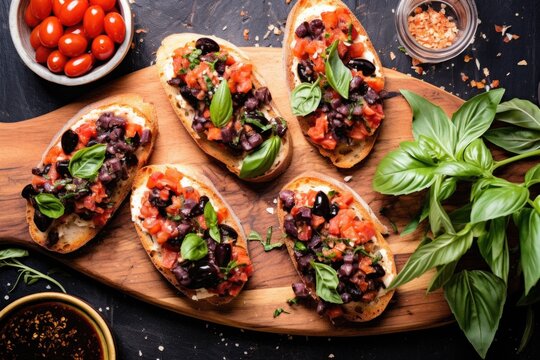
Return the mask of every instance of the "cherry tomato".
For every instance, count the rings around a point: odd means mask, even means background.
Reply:
[[[40,46],[42,45],[40,39],[39,35],[39,31],[40,27],[38,26],[32,30],[30,37],[30,43],[33,49],[35,50]]]
[[[67,28],[64,33],[65,34],[74,34],[81,35],[88,39],[86,33],[82,24],[77,25],[73,26]]]
[[[31,9],[32,13],[36,18],[40,19],[44,19],[49,16],[52,10],[52,0],[30,0],[30,4],[29,6]]]
[[[60,13],[62,7],[66,1],[67,0],[53,0],[53,14],[57,17],[59,17]]]
[[[44,19],[40,25],[40,40],[43,46],[51,48],[57,47],[58,41],[62,36],[63,34],[63,29],[62,25],[57,17],[51,16]]]
[[[50,54],[47,59],[47,66],[51,72],[55,73],[59,73],[63,72],[66,63],[68,59],[68,58],[59,51],[57,50],[53,50]]]
[[[84,36],[77,34],[66,34],[61,37],[58,42],[58,48],[61,53],[66,56],[70,57],[74,57],[78,56],[82,54],[86,51],[88,45],[88,41]]]
[[[114,12],[110,12],[105,16],[104,23],[104,27],[107,34],[114,42],[118,43],[122,43],[125,37],[126,29],[125,23],[123,17],[118,13]]]
[[[84,54],[73,58],[68,61],[65,66],[64,69],[65,74],[70,77],[77,77],[83,75],[89,71],[92,67],[94,60],[92,54]]]
[[[106,35],[100,35],[93,40],[91,48],[93,54],[96,59],[102,61],[107,60],[114,54],[115,48],[114,42]]]
[[[40,19],[36,18],[33,14],[31,10],[30,6],[28,6],[25,11],[24,18],[25,22],[30,28],[34,28],[35,27],[40,23]]]
[[[90,0],[90,4],[92,5],[96,5],[101,6],[104,11],[107,12],[111,10],[115,5],[116,4],[116,0]]]
[[[68,26],[75,25],[82,21],[84,14],[88,7],[88,0],[67,0],[61,8],[59,18],[63,25]]]
[[[41,46],[37,48],[35,54],[35,58],[38,63],[45,64],[47,61],[48,57],[53,50],[53,49],[48,48],[43,46]]]
[[[84,27],[86,33],[89,38],[95,38],[103,32],[105,14],[103,10],[100,6],[95,5],[89,7],[86,11],[84,15],[83,21]]]

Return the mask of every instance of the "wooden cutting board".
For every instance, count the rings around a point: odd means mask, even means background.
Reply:
[[[24,214],[25,202],[20,196],[20,191],[31,179],[31,168],[37,164],[43,151],[53,136],[71,116],[88,103],[123,92],[136,92],[155,105],[158,113],[160,132],[150,163],[180,163],[198,166],[213,182],[240,218],[247,234],[252,228],[265,235],[268,226],[278,229],[274,200],[283,185],[304,171],[315,171],[341,180],[351,174],[350,185],[364,198],[378,215],[389,228],[392,221],[401,231],[421,207],[422,196],[388,197],[372,191],[372,179],[377,165],[385,155],[403,141],[412,139],[411,111],[402,96],[385,101],[386,118],[383,123],[378,140],[370,156],[353,170],[339,171],[305,140],[290,110],[281,59],[281,50],[268,48],[245,48],[267,82],[278,107],[289,122],[294,144],[293,161],[286,173],[269,184],[253,185],[239,180],[218,163],[200,151],[177,119],[161,87],[155,66],[141,70],[114,81],[80,100],[50,113],[21,122],[0,125],[0,241],[44,252],[79,272],[149,303],[186,315],[207,321],[260,331],[294,334],[328,336],[345,336],[381,334],[440,326],[452,322],[452,316],[441,291],[426,295],[426,288],[432,272],[399,288],[385,313],[370,323],[333,325],[310,308],[299,305],[291,307],[285,301],[294,296],[290,285],[298,279],[285,249],[265,253],[259,242],[251,242],[249,247],[256,271],[244,291],[232,303],[218,308],[202,303],[193,302],[179,294],[155,269],[141,245],[130,219],[128,203],[124,203],[115,217],[100,235],[76,253],[63,256],[48,253],[33,243],[29,236]],[[463,101],[439,88],[386,68],[387,90],[409,89],[440,105],[448,114],[456,110]],[[392,233],[387,239],[394,253],[399,271],[424,234],[421,229],[405,237]],[[291,313],[273,318],[274,310],[280,307]],[[280,231],[274,231],[274,242],[281,239]]]

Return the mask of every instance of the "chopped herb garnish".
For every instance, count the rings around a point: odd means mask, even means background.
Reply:
[[[277,308],[274,312],[273,317],[276,318],[282,314],[282,313],[289,314],[290,314],[290,313],[286,311],[282,308]]]
[[[290,305],[297,305],[299,300],[297,297],[293,297],[295,298],[291,298],[287,300],[287,303]]]
[[[303,253],[307,251],[307,247],[306,246],[303,242],[299,241],[295,241],[294,246],[294,250],[298,251]]]
[[[330,198],[336,195],[337,192],[334,190],[330,190],[327,195],[329,198]]]
[[[262,236],[257,232],[253,230],[252,230],[248,236],[248,241],[260,241],[263,246],[265,252],[271,251],[272,250],[276,248],[280,248],[283,246],[283,242],[271,243],[271,240],[273,231],[273,227],[271,225],[267,230],[266,241],[262,241]]]
[[[245,264],[238,265],[237,261],[235,260],[231,260],[227,265],[226,267],[221,267],[220,269],[221,271],[224,275],[224,279],[227,280],[227,279],[230,274],[236,267],[241,266],[245,266]]]

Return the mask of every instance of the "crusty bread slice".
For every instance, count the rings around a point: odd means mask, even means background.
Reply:
[[[224,219],[223,223],[233,228],[238,234],[238,238],[235,246],[243,248],[248,252],[247,239],[240,221],[226,201],[221,196],[218,191],[209,179],[193,167],[183,166],[175,164],[164,164],[162,165],[150,165],[143,168],[139,171],[133,183],[131,200],[130,202],[132,217],[137,232],[144,248],[148,254],[152,262],[167,280],[189,298],[193,300],[200,300],[197,295],[197,291],[183,287],[178,281],[170,269],[163,266],[163,260],[159,245],[156,240],[142,227],[135,210],[140,204],[141,195],[148,189],[146,186],[148,179],[152,173],[159,171],[164,173],[167,168],[175,168],[193,183],[193,187],[202,195],[208,196],[216,207],[228,209],[228,218]],[[229,302],[235,297],[213,295],[213,296],[201,298],[214,305],[221,305]]]
[[[105,110],[111,106],[123,106],[131,108],[135,113],[146,120],[146,126],[150,129],[152,134],[150,143],[139,148],[136,153],[138,160],[138,165],[130,169],[128,180],[118,182],[116,190],[111,197],[114,203],[113,214],[117,210],[131,189],[131,183],[138,169],[145,165],[152,151],[158,132],[158,123],[156,113],[153,104],[145,102],[141,96],[129,93],[107,98],[87,106],[74,115],[57,134],[46,149],[38,166],[42,166],[44,159],[49,150],[60,142],[62,134],[76,123],[85,115],[97,109]],[[34,214],[34,208],[28,200],[26,214],[30,235],[35,242],[49,250],[61,253],[68,253],[77,250],[96,236],[103,226],[95,226],[90,222],[82,220],[75,214],[70,215],[64,224],[59,224],[58,220],[54,221],[47,231],[41,232],[36,226],[33,220]],[[59,240],[53,246],[47,247],[47,237],[50,231],[59,231]]]
[[[352,194],[354,198],[354,202],[351,206],[358,214],[363,219],[370,219],[374,225],[377,239],[376,246],[378,250],[385,250],[385,255],[380,262],[383,267],[387,272],[388,280],[388,284],[397,272],[394,259],[393,254],[382,234],[387,234],[389,230],[378,219],[369,206],[353,189],[348,186],[329,177],[320,175],[315,173],[305,173],[294,179],[289,183],[284,186],[282,190],[297,190],[306,191],[310,188],[319,189],[322,187],[332,189],[339,192],[348,192]],[[369,303],[357,302],[352,302],[342,305],[343,315],[344,319],[354,322],[363,322],[371,320],[378,316],[384,311],[393,295],[394,290],[390,290]],[[294,253],[294,240],[287,236],[285,241],[290,257],[297,272],[309,290],[312,297],[317,299],[315,288],[315,284],[306,282],[298,266]],[[287,213],[283,210],[281,201],[279,199],[277,209],[278,218],[281,228],[284,233],[284,218]]]
[[[225,50],[236,58],[245,63],[251,62],[246,54],[234,45],[224,40],[217,37],[190,33],[172,34],[165,38],[157,52],[157,58],[156,63],[162,85],[170,102],[175,112],[186,130],[196,143],[204,152],[226,165],[231,172],[238,176],[240,173],[242,162],[245,155],[236,156],[219,144],[214,141],[207,140],[205,136],[201,136],[192,129],[192,125],[194,114],[194,110],[185,100],[181,106],[178,102],[176,97],[182,97],[177,87],[172,86],[168,84],[167,67],[171,65],[171,60],[174,50],[198,39],[202,37],[210,38],[217,42],[221,48]],[[292,159],[292,142],[289,130],[282,139],[282,144],[278,155],[274,162],[273,166],[264,174],[257,177],[243,179],[250,182],[266,182],[276,177],[285,171]],[[266,86],[265,82],[254,67],[253,73],[254,77],[253,81],[256,87]],[[273,117],[281,116],[273,100],[270,104],[270,113]]]
[[[382,74],[383,68],[379,58],[364,28],[356,17],[341,0],[298,0],[288,15],[284,37],[283,45],[283,63],[288,86],[291,93],[295,86],[295,77],[296,69],[293,69],[293,54],[291,49],[291,45],[295,38],[294,36],[298,17],[304,17],[304,14],[313,14],[313,19],[317,13],[315,10],[319,7],[339,7],[347,9],[351,16],[355,28],[358,32],[359,36],[365,36],[365,48],[373,54],[374,59],[373,63],[378,70]],[[351,145],[340,143],[333,151],[322,148],[319,144],[312,142],[307,134],[307,132],[310,127],[309,115],[306,117],[297,116],[301,128],[307,140],[315,146],[323,156],[329,158],[336,167],[341,168],[351,168],[367,157],[374,145],[380,129],[376,130],[374,134],[364,140]]]

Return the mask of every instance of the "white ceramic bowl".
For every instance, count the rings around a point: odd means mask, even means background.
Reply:
[[[126,26],[126,33],[124,41],[116,50],[115,54],[107,61],[94,68],[88,73],[82,76],[71,78],[65,75],[52,73],[47,67],[35,61],[35,52],[30,43],[30,36],[31,30],[26,24],[24,20],[24,12],[30,1],[31,0],[12,0],[10,8],[9,19],[9,27],[12,40],[19,55],[25,64],[35,73],[44,79],[61,85],[72,86],[87,84],[103,77],[109,73],[119,65],[127,54],[131,46],[134,30],[130,5],[128,0],[117,0],[117,6],[124,19]]]

